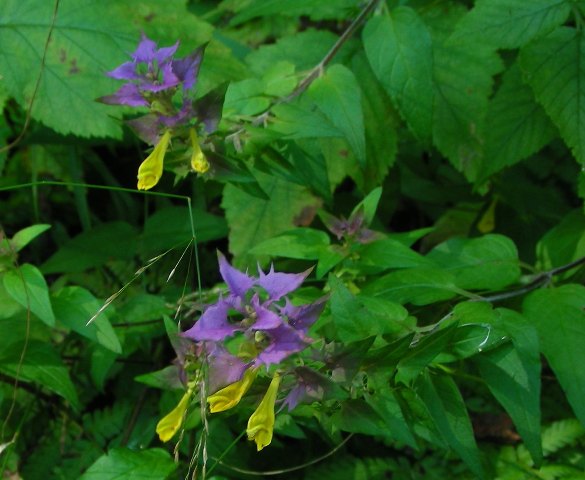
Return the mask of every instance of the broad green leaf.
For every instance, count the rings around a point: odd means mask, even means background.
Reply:
[[[165,390],[177,389],[178,390],[184,390],[184,385],[181,383],[179,369],[178,365],[170,365],[160,370],[136,376],[135,380],[155,388],[159,388]]]
[[[55,316],[51,304],[47,284],[41,272],[35,266],[28,264],[23,264],[17,269],[6,272],[3,278],[3,282],[7,293],[22,306],[26,309],[28,309],[41,320],[49,326],[55,326]]]
[[[416,386],[416,391],[422,400],[435,424],[438,431],[448,445],[455,450],[475,475],[483,478],[483,470],[471,423],[462,397],[457,386],[452,378],[444,375],[436,376],[427,373],[421,377]]]
[[[176,206],[159,209],[150,217],[146,220],[143,232],[139,240],[139,249],[142,254],[147,255],[159,254],[170,248],[177,247],[184,247],[192,238],[192,231],[188,208]],[[222,238],[227,235],[227,226],[224,218],[209,213],[202,210],[193,210],[193,225],[197,242],[201,243]]]
[[[50,228],[52,226],[48,224],[38,224],[36,225],[32,225],[17,232],[11,239],[11,243],[15,251],[19,251],[23,248],[38,236]]]
[[[52,299],[53,303],[53,308],[58,321],[66,327],[116,353],[121,353],[122,349],[118,338],[108,319],[103,314],[98,317],[89,325],[87,325],[88,320],[101,308],[102,302],[98,301],[89,291],[81,287],[75,286],[65,287],[55,293]]]
[[[315,138],[322,138],[343,137],[342,132],[323,114],[312,107],[305,97],[302,97],[290,103],[284,103],[274,106],[271,110],[275,117],[269,124],[270,129],[282,134],[286,139]]]
[[[485,353],[474,358],[478,365],[482,377],[486,382],[489,389],[506,410],[512,419],[535,463],[538,466],[542,460],[541,433],[540,390],[540,365],[538,352],[532,352],[531,356],[526,356],[523,351],[518,349],[511,343],[507,343],[494,350]]]
[[[423,22],[412,8],[405,7],[397,7],[390,14],[375,17],[368,21],[363,33],[363,42],[368,59],[376,76],[394,101],[411,129],[418,138],[428,143],[431,137],[433,102],[433,48],[431,36]]]
[[[442,329],[424,336],[415,344],[410,346],[409,350],[404,354],[398,363],[397,367],[396,382],[400,382],[408,385],[415,380],[423,371],[447,346],[457,329],[457,324],[454,323]]]
[[[400,325],[404,323],[408,316],[408,311],[398,304],[380,299],[363,299],[352,294],[335,275],[330,275],[329,282],[332,291],[330,301],[332,317],[339,339],[345,342],[349,342],[363,339],[372,335],[391,333],[401,330]]]
[[[543,271],[566,264],[585,256],[585,216],[580,208],[571,212],[567,215],[541,238],[537,245],[538,266]]]
[[[267,109],[270,104],[270,99],[263,95],[265,88],[265,84],[259,79],[252,78],[230,84],[227,90],[223,107],[223,116],[232,116],[237,115],[250,116],[258,114]]]
[[[418,449],[416,440],[406,420],[399,402],[393,390],[386,384],[376,389],[375,394],[366,396],[366,401],[385,422],[389,435],[393,438],[409,446],[414,449]]]
[[[553,122],[558,128],[562,138],[572,151],[579,164],[585,164],[585,35],[582,30],[566,27],[562,27],[543,38],[537,40],[524,47],[520,54],[520,64],[526,76],[527,81],[534,91],[537,101],[541,103]]]
[[[515,164],[537,152],[555,136],[556,130],[540,105],[535,101],[533,93],[529,86],[523,82],[520,69],[515,64],[504,75],[502,84],[488,108],[485,145],[485,153],[478,180],[482,180],[508,166]]]
[[[543,289],[531,293],[525,300],[523,307],[524,313],[530,322],[534,324],[538,332],[542,352],[548,361],[558,379],[577,418],[585,425],[585,369],[579,367],[585,364],[585,312],[585,289],[582,285],[568,284],[557,288]]]
[[[364,295],[377,296],[403,304],[410,303],[417,305],[425,305],[449,299],[455,296],[457,290],[454,281],[454,277],[447,271],[431,268],[410,268],[389,273],[368,283],[363,289]]]
[[[173,461],[169,453],[161,448],[134,451],[126,448],[116,448],[111,450],[100,458],[81,476],[80,480],[165,480],[176,470],[177,466]]]
[[[278,256],[288,258],[315,260],[319,259],[322,251],[330,244],[329,236],[324,232],[319,230],[308,228],[296,228],[296,229],[285,232],[277,236],[263,241],[251,248],[250,253],[257,255],[261,255]]]
[[[477,41],[486,43],[499,48],[516,48],[524,45],[534,38],[546,34],[566,21],[571,9],[570,1],[564,0],[477,0],[473,8],[458,25],[452,39],[463,43],[470,37]]]
[[[13,377],[29,382],[35,382],[56,393],[71,403],[74,408],[79,408],[79,402],[75,388],[69,376],[68,370],[63,364],[59,356],[48,343],[32,340],[27,343],[25,355],[21,360],[24,345],[21,341],[0,349],[0,372]]]
[[[102,224],[75,237],[65,244],[40,267],[44,273],[81,272],[88,269],[100,266],[113,259],[131,260],[135,256],[137,245],[137,235],[133,226],[120,221]]]
[[[103,391],[105,383],[119,355],[112,351],[104,348],[97,344],[95,344],[90,359],[90,368],[89,372],[93,383],[100,391]]]
[[[361,90],[353,73],[349,69],[337,63],[331,67],[320,77],[311,84],[308,90],[308,94],[317,107],[344,136],[360,164],[364,167],[366,159],[365,134],[362,108],[361,103]]]
[[[315,204],[315,200],[304,188],[263,174],[258,174],[259,183],[271,200],[265,200],[253,197],[231,185],[226,185],[222,202],[222,206],[226,211],[226,216],[230,230],[230,251],[242,261],[250,261],[249,250],[262,241],[275,236],[293,227],[295,218],[305,208]]]
[[[483,153],[484,125],[493,82],[492,77],[502,69],[501,61],[494,51],[486,46],[472,42],[453,42],[434,45],[434,81],[435,85],[434,96],[433,141],[441,153],[447,157],[455,168],[464,173],[469,180],[474,180],[477,175]]]
[[[478,238],[470,239],[454,238],[437,246],[426,256],[455,276],[455,285],[461,288],[468,289],[500,289],[520,280],[520,271],[518,254],[515,244],[507,237],[495,234],[491,234]]]
[[[295,74],[295,65],[287,61],[279,61],[263,75],[264,89],[264,93],[267,95],[277,97],[284,97],[292,93],[297,84],[297,80]]]
[[[360,433],[367,435],[387,435],[387,429],[385,424],[379,414],[367,403],[360,399],[351,399],[342,403],[341,410],[336,416],[336,424],[340,430],[349,432]]]
[[[104,74],[128,59],[127,52],[133,51],[139,35],[124,19],[108,14],[113,1],[94,2],[90,0],[68,0],[60,2],[38,90],[32,110],[32,118],[63,134],[71,133],[83,137],[121,137],[121,123],[111,116],[116,114],[116,108],[95,102],[96,98],[115,92],[121,85]],[[23,108],[27,108],[39,74],[44,50],[53,16],[54,3],[31,0],[5,0],[2,6],[2,17],[0,21],[0,69],[5,84],[10,93]]]
[[[359,256],[358,264],[380,271],[391,269],[395,269],[419,267],[432,267],[434,263],[397,240],[390,238],[389,237],[362,245],[358,250]]]

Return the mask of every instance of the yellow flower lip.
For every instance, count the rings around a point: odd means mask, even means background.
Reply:
[[[192,146],[191,166],[194,171],[198,173],[204,173],[209,170],[210,166],[209,162],[203,153],[201,149],[198,137],[195,129],[192,127],[189,131],[189,134]]]
[[[280,376],[275,374],[265,395],[255,411],[249,419],[246,432],[249,440],[255,440],[258,452],[270,444],[273,436],[275,417],[274,408],[280,382]]]
[[[172,438],[182,425],[185,413],[190,403],[190,399],[192,394],[192,389],[189,389],[183,396],[177,406],[169,413],[159,421],[156,427],[156,432],[162,442],[167,442]]]
[[[252,384],[257,374],[258,368],[249,368],[244,373],[241,379],[221,389],[215,393],[207,397],[207,401],[209,405],[210,413],[216,413],[221,412],[232,408],[237,405],[243,396],[248,390]]]
[[[137,188],[140,190],[148,190],[152,188],[157,184],[161,177],[163,172],[164,157],[168,148],[172,134],[167,129],[163,134],[152,152],[142,163],[139,167],[137,176],[138,180]]]

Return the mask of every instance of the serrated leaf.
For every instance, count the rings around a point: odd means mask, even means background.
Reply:
[[[541,238],[537,245],[538,266],[540,270],[544,271],[567,264],[580,258],[585,255],[585,216],[582,209],[575,209],[564,217],[551,229]]]
[[[431,136],[433,101],[433,46],[429,31],[413,9],[406,7],[398,7],[389,14],[371,18],[364,29],[363,38],[365,50],[373,70],[386,91],[395,102],[410,128],[419,139],[429,142]]]
[[[226,211],[226,216],[230,230],[229,238],[230,244],[230,250],[234,255],[239,256],[241,261],[250,261],[249,250],[262,241],[275,236],[293,227],[295,217],[300,214],[303,208],[313,205],[315,201],[305,188],[259,173],[257,177],[262,188],[271,200],[264,200],[250,195],[229,184],[225,187],[222,206]]]
[[[478,179],[480,181],[508,166],[515,164],[539,151],[543,147],[556,135],[556,129],[542,108],[536,101],[531,88],[523,82],[519,67],[515,64],[504,75],[501,86],[489,106],[486,122],[486,128],[485,153]]]
[[[32,110],[32,118],[63,134],[71,133],[79,136],[121,137],[121,124],[112,117],[116,109],[96,102],[95,98],[115,92],[120,84],[104,74],[125,60],[128,52],[133,50],[138,37],[137,33],[118,17],[108,13],[111,1],[95,2],[89,0],[73,1],[60,1],[52,36],[46,54],[45,64],[38,91]],[[23,108],[28,107],[41,66],[41,60],[53,16],[54,3],[31,0],[5,0],[2,6],[3,11],[0,23],[0,68],[5,84],[12,95]]]
[[[520,54],[520,64],[526,75],[526,81],[530,84],[539,103],[541,103],[553,122],[558,128],[562,138],[572,151],[579,164],[585,164],[585,36],[582,30],[566,27],[562,27],[543,38],[537,40],[524,47]]]
[[[87,325],[88,320],[101,308],[102,302],[98,301],[89,291],[81,287],[75,286],[63,288],[53,295],[53,308],[60,323],[81,335],[99,344],[115,353],[122,353],[122,348],[120,342],[113,328],[105,315],[101,315],[94,320],[91,324]]]
[[[582,285],[568,284],[557,288],[543,289],[532,292],[525,300],[523,304],[524,313],[530,322],[534,324],[538,332],[542,352],[547,359],[567,397],[578,419],[585,425],[585,405],[582,400],[585,396],[585,370],[577,366],[585,364],[585,351],[582,347],[585,343],[585,289]]]
[[[540,364],[538,351],[531,352],[527,355],[525,351],[517,349],[512,343],[508,343],[496,349],[475,357],[482,377],[486,382],[489,389],[506,410],[512,419],[533,459],[536,466],[542,462],[540,395]]]
[[[7,293],[15,300],[26,309],[30,308],[30,311],[45,323],[50,326],[55,326],[55,318],[49,296],[48,286],[41,272],[35,266],[28,264],[23,264],[16,270],[7,271],[2,279]]]
[[[320,77],[311,84],[308,91],[309,96],[319,109],[344,136],[360,164],[364,167],[366,159],[365,132],[361,102],[361,90],[353,73],[343,65],[337,64],[331,67]]]
[[[28,342],[24,356],[21,360],[24,345],[21,341],[0,349],[0,371],[8,375],[30,382],[36,382],[61,396],[70,402],[74,408],[79,408],[79,402],[75,388],[69,376],[68,370],[63,364],[60,357],[49,344],[35,340]]]
[[[444,375],[436,376],[425,374],[417,384],[416,391],[424,403],[439,432],[447,444],[455,450],[475,475],[483,478],[483,470],[472,428],[465,404],[457,386],[452,378]]]
[[[466,289],[499,289],[518,281],[520,277],[520,271],[518,253],[515,244],[508,238],[502,235],[490,234],[475,239],[453,238],[436,247],[426,256],[455,276],[455,283],[458,287]]]
[[[125,448],[116,448],[111,450],[106,454],[99,458],[82,476],[79,480],[165,480],[171,473],[175,471],[177,466],[173,461],[169,453],[161,449],[152,449],[136,451]]]
[[[484,131],[485,118],[493,82],[492,77],[502,69],[501,60],[493,50],[483,45],[472,42],[459,43],[434,44],[434,81],[435,85],[434,98],[433,137],[434,142],[443,155],[447,157],[455,168],[464,173],[469,180],[474,180],[477,175],[483,153]]]
[[[566,0],[478,0],[472,9],[458,25],[453,36],[453,40],[464,41],[471,37],[480,42],[484,42],[499,48],[518,48],[536,37],[544,35],[565,22],[571,10],[570,2]]]

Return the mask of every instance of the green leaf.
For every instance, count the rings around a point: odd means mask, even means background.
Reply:
[[[515,244],[508,238],[502,235],[491,234],[472,239],[453,238],[437,246],[426,256],[455,276],[455,283],[458,287],[466,289],[500,289],[518,281],[520,277],[520,271],[518,253]]]
[[[265,88],[265,83],[258,79],[251,78],[230,84],[227,90],[223,107],[223,115],[227,117],[235,115],[252,116],[260,113],[267,109],[270,104],[269,98],[263,95]]]
[[[173,461],[169,453],[162,449],[151,449],[135,451],[125,448],[116,448],[111,450],[100,458],[81,476],[80,480],[165,480],[169,475],[175,471],[177,466]]]
[[[322,250],[328,246],[330,241],[328,235],[324,232],[319,230],[308,228],[297,228],[263,241],[251,248],[250,253],[256,255],[265,255],[299,259],[316,260],[320,258]]]
[[[474,474],[482,478],[484,475],[476,442],[474,436],[472,426],[465,405],[458,388],[452,378],[444,375],[436,376],[428,374],[422,376],[417,384],[417,392],[425,405],[439,432],[447,444],[456,451]]]
[[[502,67],[501,61],[495,52],[487,46],[466,41],[466,42],[435,44],[434,51],[434,78],[435,84],[434,101],[433,134],[434,142],[443,155],[447,157],[455,168],[464,173],[469,180],[474,180],[480,167],[483,151],[485,118],[488,106],[488,100],[493,84],[492,76],[500,71]]]
[[[456,288],[452,274],[442,270],[430,268],[412,268],[389,273],[368,283],[363,289],[364,295],[376,296],[402,304],[409,303],[416,305],[425,305],[452,298],[455,294]]]
[[[397,240],[390,238],[386,238],[365,244],[359,248],[358,252],[360,256],[358,264],[374,268],[378,271],[390,269],[422,267],[432,267],[434,263]]]
[[[515,63],[504,75],[501,86],[494,98],[490,103],[487,116],[485,154],[478,180],[482,180],[506,167],[515,164],[539,151],[543,147],[556,135],[556,130],[542,108],[535,100],[533,92],[528,85],[523,82],[520,70]]]
[[[375,17],[368,21],[363,33],[363,40],[366,53],[373,70],[387,92],[396,103],[401,113],[414,134],[421,140],[429,142],[431,137],[433,102],[433,48],[431,36],[423,22],[412,8],[399,7],[392,10],[391,14]]]
[[[242,261],[251,261],[249,250],[260,242],[277,235],[293,227],[295,217],[300,214],[303,209],[314,204],[315,200],[304,188],[263,174],[258,173],[258,179],[262,188],[267,194],[270,200],[264,200],[250,195],[229,184],[225,186],[222,206],[226,211],[226,216],[230,230],[230,251],[235,255],[240,257]]]
[[[59,356],[48,343],[44,343],[37,340],[28,341],[24,358],[20,359],[25,346],[21,341],[0,349],[0,371],[13,377],[17,376],[21,380],[38,383],[61,396],[71,403],[74,408],[79,408],[79,402],[75,388],[69,376],[68,370],[63,364]]]
[[[2,279],[7,293],[15,300],[26,309],[30,308],[30,311],[45,323],[50,326],[55,326],[55,318],[49,296],[48,286],[41,272],[35,266],[28,264],[23,264],[16,270],[7,271]]]
[[[311,84],[308,91],[309,96],[319,109],[344,136],[360,164],[364,167],[366,159],[365,133],[361,100],[361,90],[353,73],[348,69],[340,64],[336,64],[329,68],[324,75],[320,77]]]
[[[524,312],[529,321],[534,324],[538,332],[542,351],[558,379],[578,419],[585,425],[585,405],[582,400],[585,396],[585,370],[579,366],[585,364],[585,314],[583,310],[585,306],[585,289],[582,285],[568,284],[557,288],[543,289],[531,293],[525,300],[523,306]]]
[[[470,37],[477,41],[489,44],[499,48],[516,48],[524,45],[534,38],[548,33],[556,27],[564,23],[569,15],[571,7],[570,3],[566,0],[477,0],[472,11],[468,13],[458,25],[452,39],[464,42]]]
[[[363,339],[372,335],[388,333],[395,333],[398,329],[396,325],[403,324],[408,316],[408,311],[398,304],[380,299],[363,299],[352,294],[334,274],[329,277],[329,284],[331,288],[331,311],[333,320],[339,339],[344,342],[349,342]]]
[[[290,103],[284,103],[274,106],[271,110],[275,117],[269,124],[269,128],[284,135],[284,138],[290,139],[309,138],[324,138],[343,137],[342,132],[323,114],[317,110],[313,109],[311,103],[302,96]]]
[[[520,54],[520,64],[526,76],[527,81],[534,91],[537,101],[542,104],[546,112],[558,128],[562,138],[571,149],[575,157],[580,164],[585,164],[585,36],[582,30],[564,27],[556,30],[545,37],[537,40],[524,47]]]
[[[387,431],[386,426],[377,412],[367,403],[363,400],[359,399],[352,399],[344,402],[341,407],[341,411],[337,415],[336,423],[340,429],[344,431],[369,435],[386,435]]]
[[[170,390],[174,389],[179,390],[184,390],[184,387],[180,379],[179,367],[176,365],[170,365],[160,370],[136,376],[135,380],[155,388],[159,388],[165,390]]]
[[[540,364],[538,352],[534,352],[529,356],[524,355],[522,350],[517,350],[512,343],[508,343],[496,349],[475,357],[482,377],[486,382],[488,387],[497,400],[501,403],[511,417],[535,463],[538,466],[542,460],[541,433],[540,390]]]
[[[88,320],[101,308],[102,302],[98,301],[89,291],[81,287],[75,286],[63,288],[53,295],[53,308],[56,316],[61,324],[96,343],[115,353],[122,353],[122,348],[120,342],[107,317],[103,314],[98,317],[89,325],[87,325]]]
[[[137,236],[135,228],[124,222],[116,221],[102,224],[77,236],[66,243],[40,267],[44,273],[70,273],[81,272],[91,268],[100,266],[113,259],[130,260],[134,257],[137,247]]]
[[[547,270],[564,265],[585,256],[585,215],[581,209],[576,209],[568,214],[541,238],[537,245],[538,267],[542,270]]]
[[[186,245],[193,237],[188,208],[176,206],[159,209],[147,219],[144,226],[144,230],[139,240],[139,249],[142,254],[149,255],[160,253],[170,248]],[[227,226],[224,218],[206,212],[202,210],[193,210],[193,224],[198,244],[222,238],[227,235]]]
[[[52,36],[46,52],[46,57],[38,90],[32,110],[32,118],[63,134],[71,133],[83,137],[121,137],[121,123],[111,116],[117,112],[115,108],[96,102],[95,98],[115,92],[121,86],[119,82],[108,77],[104,74],[128,59],[127,52],[133,51],[139,36],[123,19],[109,13],[112,1],[94,2],[90,0],[82,0],[77,2],[63,2],[59,4]],[[6,0],[3,4],[3,13],[0,22],[0,67],[6,87],[22,108],[28,108],[40,70],[42,57],[53,16],[54,3],[48,2],[38,2],[34,0]]]
[[[38,236],[50,228],[52,226],[48,224],[38,224],[36,225],[32,225],[23,229],[19,231],[12,237],[11,241],[12,247],[16,250],[14,251],[19,251],[23,248]]]
[[[350,217],[358,213],[360,209],[363,209],[364,223],[367,226],[369,226],[373,220],[382,194],[382,187],[378,187],[370,191],[362,201],[360,201],[352,211]]]

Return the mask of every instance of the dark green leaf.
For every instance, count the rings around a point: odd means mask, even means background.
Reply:
[[[542,271],[567,264],[584,256],[585,256],[585,216],[582,209],[577,209],[568,214],[541,238],[537,245],[537,253],[539,262],[539,266]]]
[[[364,47],[373,70],[387,92],[396,103],[409,126],[419,139],[429,142],[431,137],[433,106],[433,47],[430,34],[422,21],[413,9],[406,7],[398,7],[389,14],[371,18],[365,28],[363,34]]]
[[[365,401],[356,399],[343,402],[342,406],[337,418],[339,428],[344,431],[369,435],[387,435],[387,428],[379,414],[369,405]]]
[[[575,157],[580,164],[585,164],[585,36],[582,30],[564,27],[556,30],[545,37],[535,41],[523,48],[520,54],[520,64],[526,75],[526,79],[534,91],[536,97],[559,130],[562,138],[571,149]]]
[[[525,314],[529,321],[534,324],[538,332],[542,351],[556,375],[578,419],[585,425],[585,405],[582,400],[585,396],[585,369],[578,367],[585,364],[585,314],[585,286],[569,284],[557,288],[543,289],[531,293],[526,299],[523,306]]]

